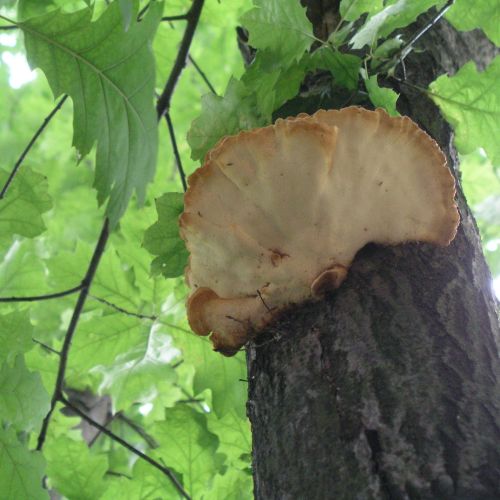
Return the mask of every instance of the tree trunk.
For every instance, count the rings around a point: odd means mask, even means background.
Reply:
[[[462,221],[456,238],[447,249],[424,244],[408,244],[390,248],[370,244],[359,252],[342,287],[325,301],[297,306],[274,324],[248,349],[249,413],[253,432],[253,462],[256,499],[333,499],[488,499],[500,498],[500,402],[499,325],[489,272],[483,257],[477,228],[457,181],[457,198]],[[407,81],[425,87],[440,74],[454,72],[469,59],[475,59],[481,67],[488,63],[494,50],[480,33],[459,34],[443,19],[417,45],[425,51],[410,56],[406,62]],[[449,165],[456,174],[458,165],[451,132],[434,105],[422,94],[415,93],[410,86],[401,85],[400,112],[410,116],[434,137],[448,156]],[[314,23],[319,26],[318,7],[323,1],[308,2],[311,13],[316,6]],[[430,19],[423,17],[411,27],[411,34]]]

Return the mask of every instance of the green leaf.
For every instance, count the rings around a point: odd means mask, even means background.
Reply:
[[[44,388],[39,374],[28,371],[25,365],[23,357],[20,355],[16,358],[14,366],[10,367],[8,363],[4,363],[0,369],[0,419],[10,423],[18,430],[30,431],[38,427],[49,410],[50,404],[50,398]]]
[[[28,237],[34,237],[43,232],[46,228],[42,218],[42,213],[46,212],[52,208],[52,202],[48,192],[46,177],[32,171],[29,167],[25,166],[19,170],[7,192],[5,199],[0,201],[0,234],[4,235],[15,234]],[[8,172],[4,170],[0,170],[0,186],[3,186],[8,176]]]
[[[227,500],[251,500],[254,498],[253,491],[253,483],[251,475],[240,470],[231,468],[223,475],[215,475],[212,487],[203,498],[203,500],[218,500],[222,499]]]
[[[193,498],[200,498],[201,494],[206,491],[211,480],[216,470],[215,454],[217,446],[217,438],[208,431],[205,416],[184,405],[165,410],[165,420],[154,424],[151,429],[151,433],[161,446],[153,451],[155,456],[162,459],[165,464],[182,474],[184,487]]]
[[[163,473],[142,460],[137,460],[133,469],[133,475],[131,479],[124,477],[113,477],[107,480],[108,488],[100,500],[132,499],[149,500],[154,500],[163,499],[174,500],[181,499],[179,492],[173,485],[172,481]]]
[[[181,395],[174,385],[176,378],[176,372],[168,363],[178,356],[179,352],[172,344],[171,337],[164,332],[158,325],[153,325],[150,330],[149,335],[143,335],[148,344],[130,348],[120,355],[110,367],[101,366],[96,368],[92,371],[101,376],[102,380],[99,386],[99,393],[111,394],[113,401],[113,406],[117,411],[129,408],[133,404],[138,403],[167,404],[171,404]]]
[[[29,239],[22,242],[16,241],[9,250],[0,265],[0,297],[39,295],[43,293],[46,288],[43,265],[38,257],[34,252],[32,243]]]
[[[246,378],[246,364],[242,353],[230,358],[215,355],[207,344],[206,349],[204,362],[195,365],[196,369],[194,381],[195,392],[198,393],[208,388],[212,391],[212,400],[215,413],[220,417],[233,410],[243,417],[245,413],[245,405],[247,397],[247,386],[244,381]]]
[[[347,21],[356,21],[359,17],[365,13],[371,14],[375,13],[379,11],[383,8],[383,0],[341,0],[340,5],[340,13],[343,19]]]
[[[383,108],[392,116],[400,116],[396,108],[396,102],[399,96],[395,91],[389,88],[380,87],[377,79],[377,75],[373,75],[364,81],[365,85],[369,95],[369,97],[374,106]]]
[[[273,69],[266,68],[266,61],[270,56],[269,52],[262,51],[258,51],[254,60],[241,78],[241,82],[245,87],[247,95],[255,98],[255,104],[260,115],[269,123],[272,121],[272,113],[284,103],[297,95],[300,85],[309,69],[308,64],[308,60],[305,56],[298,63],[293,63],[287,68],[283,70],[279,68]]]
[[[187,264],[188,253],[184,243],[179,234],[179,218],[184,208],[183,193],[167,193],[155,200],[159,220],[146,230],[144,237],[144,246],[151,254],[159,256],[153,260],[151,271],[153,275],[162,274],[167,278],[172,278],[182,275]]]
[[[106,457],[102,455],[93,455],[84,441],[75,441],[65,436],[60,436],[55,439],[49,439],[46,443],[44,449],[44,455],[47,460],[47,474],[52,485],[56,488],[58,492],[72,500],[93,500],[99,498],[107,486],[103,479],[108,467],[108,462]]]
[[[224,454],[227,458],[226,464],[242,469],[250,466],[251,442],[251,438],[250,423],[246,417],[241,417],[236,411],[232,410],[225,414],[222,418],[218,419],[215,415],[211,415],[208,419],[208,429],[219,438],[218,453]]]
[[[476,0],[472,2],[469,0],[456,0],[445,16],[452,23],[454,27],[462,31],[466,31],[481,28],[491,41],[500,47],[500,3],[496,0]]]
[[[1,496],[6,499],[14,499],[45,500],[49,498],[48,492],[42,488],[42,484],[45,466],[45,461],[41,453],[36,451],[30,451],[18,441],[14,429],[5,429],[0,426],[0,474]]]
[[[500,119],[500,59],[498,55],[489,66],[482,72],[478,72],[473,62],[466,63],[453,77],[443,75],[430,84],[430,96],[439,107],[446,120],[454,127],[455,135],[455,143],[459,152],[466,154],[472,152],[479,147],[483,147],[493,164],[500,165],[500,143],[498,139],[498,126]]]
[[[18,354],[23,354],[31,349],[34,345],[32,339],[32,328],[27,311],[20,312],[11,312],[0,316],[0,365],[5,362],[12,363]]]
[[[76,387],[81,387],[81,383],[85,384],[85,377],[90,370],[98,365],[111,366],[119,356],[134,350],[140,350],[143,354],[147,348],[149,328],[144,320],[118,313],[102,316],[97,316],[80,322],[79,327],[72,344],[71,355],[69,361],[67,378],[70,385]]]
[[[232,78],[229,82],[224,97],[208,94],[202,97],[202,111],[200,116],[193,121],[187,136],[188,142],[191,148],[191,159],[202,159],[205,155],[222,137],[234,134],[241,130],[246,130],[263,125],[264,121],[256,111],[257,106],[255,95],[249,95],[247,88],[242,82]]]
[[[352,90],[357,89],[359,72],[361,65],[361,59],[351,54],[345,54],[335,51],[328,47],[322,47],[314,52],[310,57],[309,69],[322,69],[330,71],[338,84]]]
[[[100,204],[109,197],[107,212],[114,226],[125,210],[130,198],[135,190],[141,202],[144,197],[147,183],[152,180],[156,163],[157,141],[157,121],[153,102],[155,77],[154,72],[154,62],[150,47],[150,41],[157,27],[162,9],[162,3],[153,3],[142,22],[132,24],[128,32],[124,32],[118,3],[114,2],[97,21],[91,22],[92,12],[88,8],[68,15],[55,11],[19,24],[24,33],[28,59],[32,67],[40,67],[46,75],[55,97],[66,92],[72,97],[74,105],[74,133],[73,142],[81,156],[86,155],[97,140],[95,186],[98,192],[98,200]]]
[[[241,19],[242,24],[250,31],[249,44],[258,49],[266,49],[274,53],[280,67],[286,67],[299,60],[315,39],[310,21],[306,18],[306,9],[297,2],[286,0],[254,0],[255,8],[243,15]]]
[[[133,0],[118,0],[119,5],[122,16],[124,29],[126,32],[129,28],[131,23],[132,17],[135,12]]]
[[[398,0],[398,1],[386,7],[376,14],[370,17],[351,39],[351,44],[354,49],[360,49],[366,45],[373,45],[378,38],[387,36],[392,33],[395,29],[404,27],[414,21],[418,16],[432,7],[440,3],[443,0]]]

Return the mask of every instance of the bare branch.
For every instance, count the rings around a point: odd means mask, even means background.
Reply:
[[[87,298],[88,292],[96,272],[100,260],[104,252],[109,233],[109,220],[106,218],[85,276],[82,282],[82,287],[65,336],[62,349],[60,354],[60,358],[57,377],[49,411],[43,421],[41,430],[38,437],[37,450],[41,450],[43,447],[51,417],[57,403],[61,399],[70,346],[75,331],[81,314]]]
[[[166,16],[161,18],[161,21],[167,21],[167,22],[171,21],[188,20],[189,16],[189,13],[184,14],[175,16]]]
[[[193,0],[192,6],[187,14],[187,23],[181,44],[178,52],[177,57],[164,89],[157,103],[157,114],[159,119],[168,112],[170,105],[170,101],[180,75],[185,66],[186,61],[189,50],[201,13],[204,4],[204,0]]]
[[[179,172],[184,192],[187,190],[187,185],[185,173],[183,167],[178,148],[173,125],[169,112],[168,111],[164,114],[167,124],[168,128],[177,168]]]
[[[172,471],[167,467],[161,464],[136,448],[122,438],[111,431],[88,416],[64,397],[62,393],[58,396],[57,400],[61,402],[71,409],[83,419],[93,426],[100,430],[101,432],[120,444],[139,457],[165,474],[172,482],[181,495],[186,499],[191,500],[191,498],[184,489]]]
[[[56,350],[42,342],[34,338],[32,338],[32,341],[37,344],[41,346],[45,350],[54,354],[60,355],[60,352]]]
[[[116,418],[120,419],[125,423],[132,429],[147,443],[150,448],[157,448],[159,445],[152,436],[151,436],[139,425],[123,413],[120,412],[116,414]]]
[[[0,302],[31,302],[47,300],[63,297],[75,293],[83,289],[83,282],[81,284],[77,286],[67,290],[50,294],[36,296],[18,297],[0,297]]]
[[[98,296],[89,295],[89,297],[108,306],[113,309],[124,314],[142,319],[146,319],[154,321],[158,318],[154,315],[145,315],[129,311],[117,305],[102,298],[96,297]]]
[[[206,75],[199,66],[191,55],[188,55],[188,58],[191,63],[197,71],[206,84],[210,91],[215,95],[217,95],[217,93],[215,89],[208,79]]]
[[[53,117],[62,106],[68,97],[68,95],[64,95],[61,99],[49,114],[44,120],[42,124],[35,133],[30,141],[16,162],[9,176],[0,192],[0,200],[3,199],[9,187],[24,159],[36,141]]]

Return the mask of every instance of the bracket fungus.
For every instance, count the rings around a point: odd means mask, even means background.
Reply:
[[[190,175],[184,211],[180,219],[181,234],[191,255],[185,279],[192,290],[187,302],[188,320],[194,332],[200,335],[210,335],[215,349],[226,355],[232,355],[281,311],[290,305],[321,297],[340,286],[358,250],[369,242],[390,245],[413,241],[427,242],[447,246],[456,234],[459,218],[454,200],[455,183],[437,143],[407,117],[392,118],[382,110],[370,111],[356,106],[340,110],[319,111],[311,116],[303,114],[271,125],[224,138],[207,154],[204,165]]]

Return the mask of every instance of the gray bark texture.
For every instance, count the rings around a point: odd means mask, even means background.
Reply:
[[[457,199],[462,221],[456,238],[449,247],[439,248],[426,244],[407,244],[395,247],[368,245],[358,253],[344,284],[323,302],[303,304],[284,313],[247,351],[249,391],[248,414],[252,425],[255,498],[266,499],[500,499],[500,337],[497,304],[492,293],[490,274],[483,256],[477,228],[460,187],[457,161],[451,130],[432,103],[410,85],[400,84],[399,112],[411,117],[440,144],[457,179]],[[406,61],[407,82],[424,87],[442,73],[452,74],[463,64],[473,58],[481,69],[491,60],[495,50],[480,32],[458,33],[443,19],[416,44],[420,52],[411,54]],[[335,19],[336,2],[308,1],[309,13],[320,33],[323,28],[321,13],[325,3],[331,6],[328,19]],[[432,18],[426,14],[406,31],[412,34]]]

